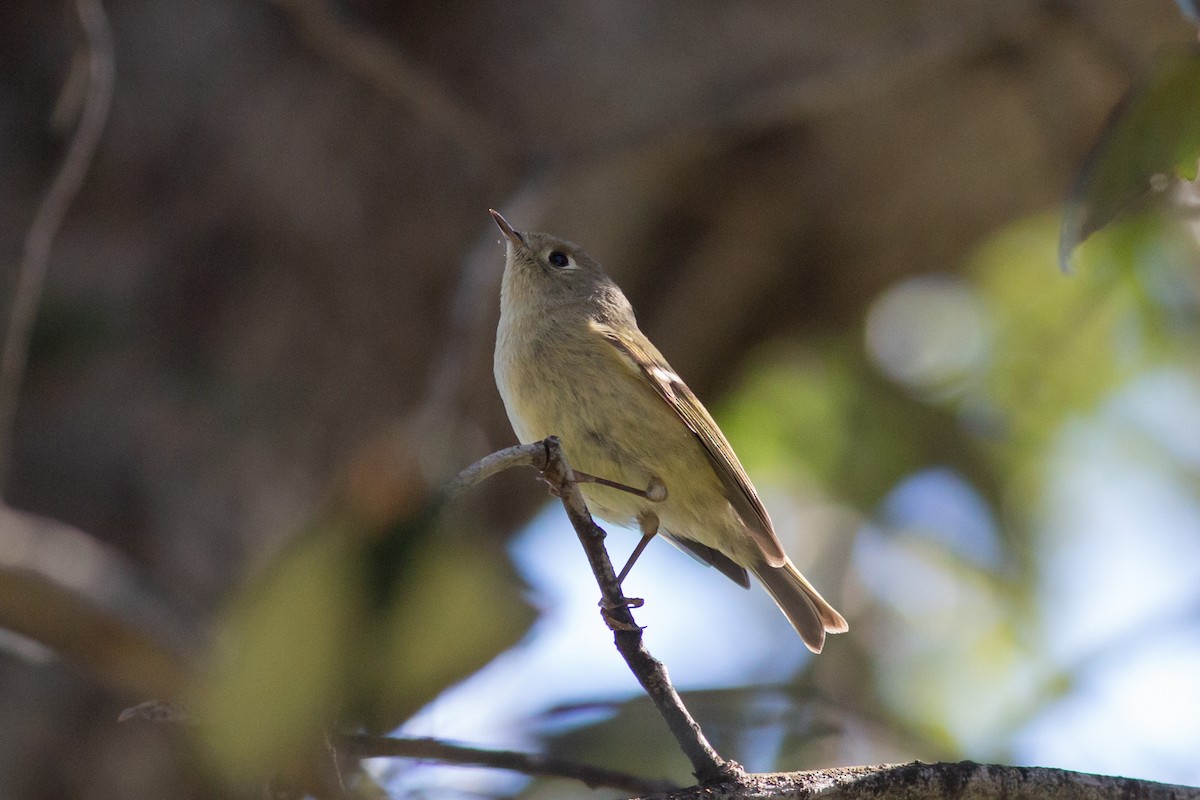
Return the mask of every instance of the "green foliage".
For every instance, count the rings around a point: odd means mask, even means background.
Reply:
[[[217,771],[238,783],[282,775],[302,780],[321,759],[326,733],[362,727],[382,733],[390,731],[455,682],[474,672],[517,641],[532,621],[532,614],[507,570],[497,569],[497,555],[477,546],[466,546],[437,505],[430,503],[375,533],[350,520],[332,516],[306,533],[236,597],[222,620],[218,654],[196,703],[201,741]]]
[[[370,696],[377,708],[389,709],[391,717],[381,729],[397,724],[438,695],[440,691],[472,674],[495,656],[514,645],[532,623],[534,614],[520,594],[522,587],[511,574],[505,554],[466,543],[447,528],[439,528],[439,536],[411,567],[402,594],[403,602],[393,602],[382,614],[376,640],[378,662]]]
[[[870,507],[903,476],[933,458],[957,465],[969,475],[977,472],[969,442],[951,426],[945,409],[919,401],[903,387],[883,380],[869,367],[856,336],[829,340],[807,348],[798,343],[778,343],[759,352],[751,361],[734,393],[717,407],[717,417],[741,458],[760,482],[785,481],[789,486],[828,493],[859,507]]]
[[[1104,132],[1080,171],[1062,227],[1060,258],[1062,266],[1066,268],[1076,248],[1090,235],[1116,219],[1149,193],[1166,187],[1168,178],[1175,176],[1188,180],[1195,180],[1200,153],[1200,46],[1193,45],[1188,49],[1164,51],[1114,112]]]
[[[350,555],[349,539],[332,533],[307,538],[286,554],[263,585],[254,587],[236,600],[223,627],[220,654],[199,703],[199,732],[215,766],[229,777],[242,781],[303,768],[305,760],[318,750],[325,731],[346,703],[350,670],[360,648],[354,622],[363,618],[364,604],[356,589],[364,583],[356,562]]]
[[[1139,215],[1114,226],[1098,237],[1094,248],[1085,249],[1079,274],[1069,279],[1048,278],[1046,268],[1051,263],[1054,221],[1046,216],[1017,223],[983,245],[967,268],[995,320],[996,340],[980,395],[974,399],[1002,419],[1005,435],[996,439],[993,451],[1016,470],[1040,459],[1062,425],[1070,418],[1090,414],[1119,387],[1155,366],[1184,365],[1196,335],[1194,322],[1180,326],[1172,318],[1171,303],[1195,304],[1195,291],[1186,275],[1194,272],[1195,244],[1181,237],[1178,229],[1151,215]]]

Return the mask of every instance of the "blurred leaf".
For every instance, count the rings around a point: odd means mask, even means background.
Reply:
[[[196,702],[202,740],[217,769],[238,782],[285,774],[305,786],[321,756],[327,731],[364,727],[383,732],[393,729],[455,681],[468,676],[521,638],[534,618],[499,544],[494,551],[459,533],[472,525],[462,502],[449,509],[424,484],[408,449],[394,440],[390,467],[372,447],[365,461],[378,469],[352,470],[326,517],[301,537],[233,601],[223,619],[219,651],[207,683]]]
[[[720,424],[753,474],[757,471],[805,476],[812,483],[826,487],[834,482],[846,457],[850,438],[850,420],[847,410],[856,391],[854,379],[844,362],[816,351],[780,346],[760,352],[746,370],[733,394],[717,408]]]
[[[1140,81],[1117,106],[1077,175],[1062,223],[1059,257],[1060,267],[1067,269],[1074,250],[1089,236],[1108,224],[1158,187],[1165,188],[1167,177],[1176,176],[1194,180],[1200,158],[1200,52],[1200,45],[1162,52]]]
[[[365,603],[357,588],[365,584],[355,559],[350,557],[350,539],[335,535],[305,536],[271,571],[266,582],[242,594],[229,611],[209,681],[196,706],[201,739],[221,771],[236,781],[249,781],[279,772],[290,774],[301,771],[348,698],[351,668],[356,658]]]
[[[1018,477],[1025,467],[1039,462],[1065,420],[1094,410],[1113,390],[1148,367],[1186,357],[1195,335],[1169,322],[1168,303],[1188,306],[1177,313],[1194,315],[1197,297],[1194,285],[1195,243],[1187,244],[1175,229],[1151,215],[1135,215],[1105,229],[1097,238],[1097,247],[1087,255],[1088,270],[1069,278],[1054,275],[1054,219],[1048,215],[1016,223],[981,246],[967,266],[997,323],[991,365],[976,404],[990,409],[1000,420],[992,452],[1016,470],[1009,477]],[[1036,493],[1024,493],[1026,501],[1036,501]]]
[[[1114,271],[1092,271],[1067,279],[1054,270],[1054,220],[1048,216],[1016,223],[981,246],[967,267],[997,323],[993,353],[983,389],[984,399],[1001,417],[1002,434],[994,440],[1006,455],[1034,459],[1066,414],[1092,408],[1119,379],[1123,368],[1115,354],[1128,351],[1130,344],[1122,339],[1132,333],[1120,323],[1131,308],[1128,293],[1121,287],[1127,280]]]
[[[990,497],[994,486],[984,469],[977,446],[968,433],[954,423],[950,410],[915,398],[894,382],[883,379],[866,363],[857,335],[805,349],[783,342],[759,352],[730,396],[718,408],[718,420],[756,481],[777,480],[790,487],[804,482],[859,508],[871,508],[903,477],[930,462],[950,466],[974,481],[981,492]]]
[[[380,619],[376,642],[380,659],[373,682],[377,690],[376,705],[391,714],[391,727],[414,713],[444,689],[476,672],[498,654],[517,643],[536,617],[509,571],[503,551],[492,551],[464,542],[446,532],[407,574],[408,584],[397,594],[404,602],[393,602]]]

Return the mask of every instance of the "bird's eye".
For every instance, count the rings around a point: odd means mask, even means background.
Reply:
[[[568,267],[571,263],[570,257],[560,251],[555,250],[550,252],[547,258],[549,264],[557,268],[563,268]]]

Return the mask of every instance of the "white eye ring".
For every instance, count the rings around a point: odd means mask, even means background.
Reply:
[[[572,257],[560,250],[550,250],[545,257],[546,263],[555,268],[563,270],[577,269],[578,266]]]

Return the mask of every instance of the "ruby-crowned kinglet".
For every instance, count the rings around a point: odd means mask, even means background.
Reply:
[[[523,444],[557,434],[574,470],[644,491],[640,494],[592,482],[580,486],[592,512],[605,521],[624,526],[637,524],[647,538],[656,532],[748,588],[748,570],[756,575],[812,651],[820,652],[827,634],[847,631],[846,620],[820,596],[784,553],[768,515],[741,464],[711,416],[638,327],[630,302],[596,262],[574,244],[544,234],[517,231],[498,212],[490,211],[507,242],[494,366],[495,378],[513,429]]]

